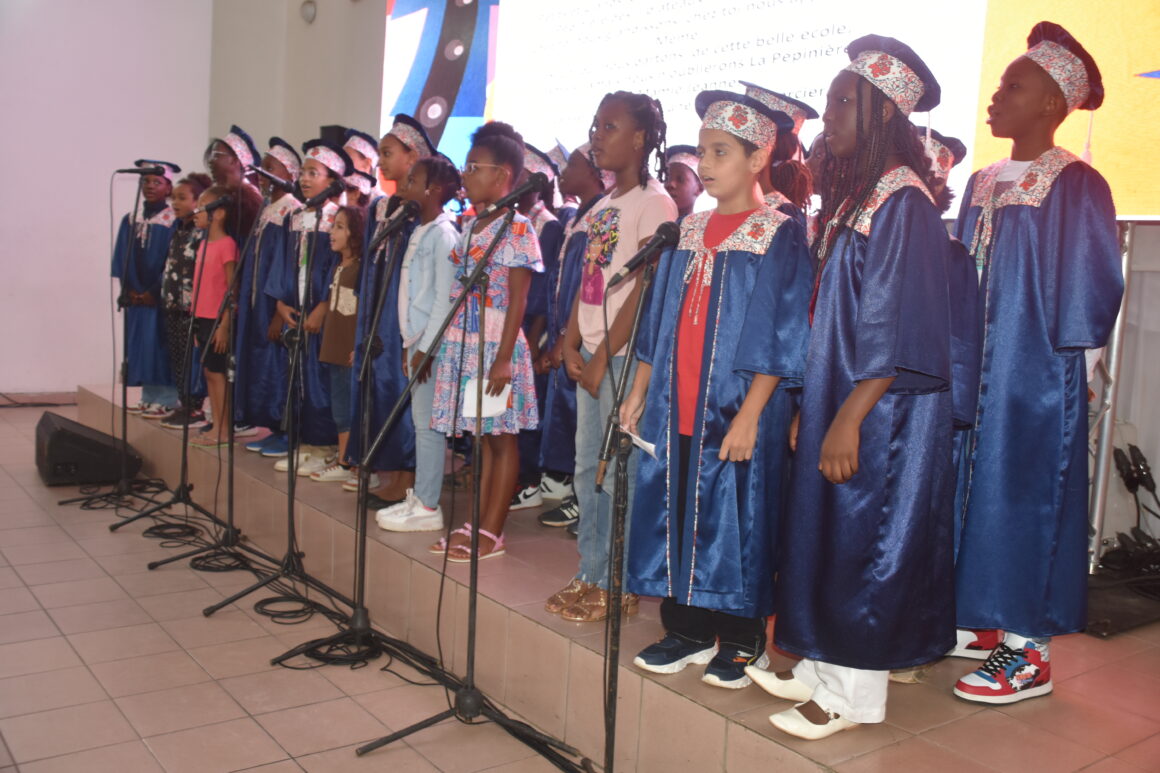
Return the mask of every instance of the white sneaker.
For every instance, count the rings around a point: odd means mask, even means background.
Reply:
[[[252,425],[235,423],[234,428],[234,438],[240,438],[249,437],[257,435],[260,431],[258,427]]]
[[[405,499],[387,507],[377,510],[376,515],[377,520],[394,518],[400,516],[407,516],[415,504],[419,504],[419,500],[415,497],[413,488],[407,489]]]
[[[297,475],[303,477],[310,477],[313,473],[322,471],[333,464],[337,464],[337,454],[332,454],[323,449],[317,449],[318,453],[312,455],[310,459],[300,465],[297,470]]]
[[[561,500],[573,493],[573,479],[571,475],[566,476],[564,480],[559,480],[545,473],[541,477],[539,487],[542,499],[556,501]]]
[[[347,480],[349,473],[348,469],[336,461],[323,469],[310,473],[311,480],[321,482],[338,482]]]
[[[509,506],[509,511],[514,511],[542,506],[543,500],[539,484],[522,489],[514,495]]]
[[[359,476],[357,470],[351,469],[342,486],[345,491],[352,492],[357,492]],[[372,472],[369,477],[368,486],[368,490],[375,490],[381,486],[381,481],[377,473]]]
[[[297,469],[301,471],[301,466],[317,455],[317,451],[309,447],[304,446],[297,452],[296,459]],[[287,472],[289,469],[289,455],[276,461],[274,465],[274,469],[279,472]]]
[[[400,505],[410,505],[400,509],[398,505],[379,510],[376,514],[376,522],[381,529],[398,532],[413,532],[438,531],[444,529],[443,514],[441,508],[438,504],[434,510],[427,509],[416,497],[405,501]]]

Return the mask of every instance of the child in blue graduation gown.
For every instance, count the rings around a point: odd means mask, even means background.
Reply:
[[[329,400],[329,379],[326,367],[319,359],[322,326],[327,310],[328,280],[339,256],[331,249],[329,234],[339,207],[331,198],[289,214],[284,221],[279,265],[270,271],[265,290],[276,302],[277,311],[286,329],[294,328],[303,313],[302,330],[306,338],[302,343],[301,384],[294,384],[297,415],[286,419],[298,421],[300,447],[296,467],[299,475],[306,476],[333,463],[337,435]],[[300,186],[307,200],[325,194],[329,185],[350,174],[351,164],[344,150],[321,140],[312,140],[303,145],[304,160]],[[274,467],[278,470],[288,469],[287,460],[282,459]]]
[[[120,302],[124,309],[126,377],[128,386],[143,386],[141,401],[128,410],[156,420],[165,417],[177,403],[177,396],[165,346],[164,322],[160,291],[170,240],[177,219],[168,201],[172,188],[173,175],[180,172],[180,167],[170,163],[142,159],[135,162],[138,167],[154,166],[162,170],[161,175],[149,174],[140,176],[141,203],[136,213],[123,216],[113,251],[111,274],[120,284]]]
[[[954,691],[960,698],[985,703],[1008,703],[1052,692],[1049,637],[1081,630],[1086,624],[1086,578],[1088,533],[1087,390],[1084,350],[1103,347],[1117,317],[1123,289],[1114,207],[1107,183],[1093,168],[1054,143],[1054,130],[1073,108],[1098,109],[1104,94],[1099,71],[1088,52],[1060,26],[1044,21],[1032,29],[1028,51],[1008,66],[987,112],[993,136],[1013,139],[1012,156],[976,173],[968,185],[955,229],[980,269],[981,383],[968,455],[958,482],[963,517],[956,563],[958,624],[964,629],[1001,629],[1006,635],[978,670],[959,680]]]
[[[684,217],[677,251],[662,256],[637,349],[641,364],[620,416],[622,423],[656,446],[656,455],[640,457],[629,546],[628,587],[631,592],[662,597],[661,614],[666,636],[637,655],[634,665],[655,673],[674,673],[693,663],[708,664],[702,679],[711,685],[737,689],[751,683],[743,668],[750,664],[767,665],[765,617],[772,613],[777,529],[783,499],[792,399],[785,387],[799,383],[804,371],[813,272],[801,224],[763,204],[757,177],[768,165],[780,115],[752,97],[709,90],[698,95],[700,176],[708,193],[718,200],[718,209]]]
[[[576,412],[576,383],[563,366],[563,341],[579,286],[587,244],[587,216],[604,192],[603,174],[591,161],[589,143],[584,143],[569,156],[559,178],[559,186],[563,195],[577,198],[581,203],[564,225],[559,256],[546,270],[546,282],[549,290],[546,337],[539,368],[548,373],[548,384],[544,400],[539,457],[540,466],[556,481],[562,476],[567,482],[565,495],[558,506],[541,514],[538,521],[545,526],[574,528],[578,520],[579,509],[571,481],[575,466]]]
[[[520,431],[520,477],[518,489],[513,496],[510,511],[538,507],[549,497],[560,499],[566,486],[557,485],[555,479],[541,481],[544,471],[539,460],[541,444],[544,401],[548,385],[548,372],[541,364],[541,348],[545,338],[549,300],[549,275],[554,276],[563,236],[563,225],[548,205],[554,192],[554,182],[560,171],[547,155],[533,146],[526,145],[521,183],[532,173],[543,173],[553,186],[546,191],[531,191],[517,202],[517,209],[530,221],[539,243],[545,271],[533,275],[529,291],[523,326],[533,363],[539,423],[535,429],[526,429]]]
[[[770,717],[774,726],[796,737],[815,739],[884,718],[889,670],[929,662],[947,651],[954,640],[953,609],[950,316],[947,265],[949,240],[930,191],[930,164],[906,117],[913,110],[928,110],[939,102],[940,88],[925,64],[909,47],[893,39],[869,35],[848,46],[851,64],[832,81],[823,118],[828,153],[822,234],[814,249],[821,263],[812,308],[812,326],[796,438],[790,503],[782,521],[775,635],[777,647],[804,657],[793,670],[775,674],[748,669],[765,690],[800,704]]]
[[[363,386],[359,381],[367,337],[376,337],[382,348],[371,359],[369,369],[369,444],[377,434],[406,385],[403,342],[397,313],[401,262],[414,225],[408,225],[370,251],[381,230],[402,202],[400,196],[379,197],[371,206],[367,220],[366,253],[363,257],[358,291],[359,301],[352,403],[352,423],[347,453],[352,464],[360,464],[363,456]],[[415,431],[410,412],[402,412],[369,464],[372,471],[390,471],[385,481],[372,472],[371,489],[379,489],[368,505],[377,511],[406,500],[414,485]],[[419,122],[407,115],[399,114],[379,144],[379,174],[385,180],[397,183],[403,182],[416,161],[433,155],[436,149]],[[371,331],[379,290],[385,293],[377,328]],[[398,251],[393,274],[387,275],[391,247]],[[358,482],[354,480],[346,488],[356,490]]]
[[[801,162],[802,150],[799,133],[805,121],[820,117],[812,107],[801,101],[746,81],[740,81],[746,88],[745,94],[763,103],[790,121],[789,127],[783,131],[779,126],[778,138],[771,154],[771,163],[761,174],[761,184],[767,205],[796,219],[804,228],[806,224],[805,209],[813,192],[812,177],[807,167]]]
[[[263,178],[259,183],[267,202],[259,214],[255,237],[249,241],[242,258],[238,303],[237,355],[235,394],[237,418],[242,424],[268,428],[271,434],[245,447],[270,458],[286,456],[286,441],[282,425],[286,391],[287,350],[281,343],[282,319],[278,316],[275,299],[263,292],[272,271],[278,268],[286,234],[284,224],[289,216],[301,208],[301,203],[290,193],[274,186]],[[295,182],[301,171],[301,159],[296,150],[281,138],[273,137],[261,161],[263,170],[289,183]]]

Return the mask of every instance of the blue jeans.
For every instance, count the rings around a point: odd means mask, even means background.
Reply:
[[[142,386],[142,394],[141,401],[145,403],[154,403],[170,409],[175,407],[179,404],[177,389],[175,386],[165,385],[153,385],[147,384]]]
[[[332,416],[338,433],[350,432],[352,407],[351,392],[352,367],[326,363],[329,374],[331,409]]]
[[[432,359],[430,374],[425,384],[415,383],[411,393],[411,412],[416,435],[416,464],[414,494],[426,507],[433,509],[439,505],[445,465],[447,441],[443,433],[430,429],[435,391],[435,376],[434,359]],[[414,350],[405,352],[409,363]]]
[[[615,386],[612,374],[619,376],[625,364],[625,356],[613,357],[600,387],[598,400],[581,387],[577,386],[577,424],[574,487],[579,507],[578,544],[580,563],[576,578],[606,589],[609,585],[609,559],[613,504],[615,492],[615,464],[610,464],[605,475],[603,492],[598,494],[595,489],[598,464],[605,422],[613,404]],[[628,460],[628,494],[629,508],[626,514],[624,557],[628,556],[628,529],[636,480],[637,452],[633,451]],[[583,346],[580,351],[586,364],[594,355]],[[635,359],[627,383],[630,390],[635,375],[636,363]]]

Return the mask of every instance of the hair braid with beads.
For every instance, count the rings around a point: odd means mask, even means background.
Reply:
[[[601,106],[610,101],[618,100],[624,102],[638,130],[644,131],[644,145],[639,174],[641,188],[646,187],[649,179],[654,176],[650,169],[650,158],[655,168],[655,177],[662,183],[667,179],[667,167],[665,163],[667,125],[664,118],[663,108],[660,101],[645,94],[622,91],[605,94],[601,102]]]
[[[887,158],[894,153],[920,177],[930,191],[933,187],[933,175],[930,162],[905,115],[896,109],[889,120],[883,120],[883,109],[888,99],[882,91],[861,78],[857,92],[856,152],[852,158],[839,158],[827,153],[822,168],[822,208],[819,219],[823,226],[813,246],[814,254],[820,265],[825,263],[832,251],[839,231],[852,223],[884,174]],[[864,128],[866,109],[864,96],[869,92],[869,126]]]

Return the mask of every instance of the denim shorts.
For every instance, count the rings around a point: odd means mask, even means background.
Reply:
[[[342,433],[349,432],[351,425],[351,389],[352,367],[332,364],[326,364],[329,374],[331,411],[337,432]]]

